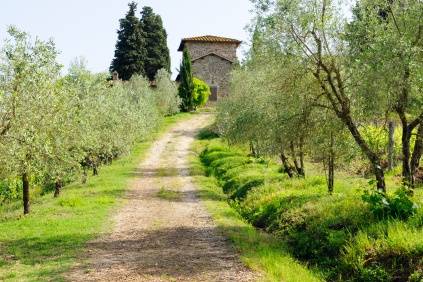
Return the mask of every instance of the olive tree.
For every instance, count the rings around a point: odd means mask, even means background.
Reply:
[[[181,104],[181,100],[178,94],[178,91],[176,83],[172,81],[169,73],[164,69],[158,71],[155,79],[156,83],[155,96],[157,105],[162,115],[171,115],[175,114],[179,112],[179,105]]]
[[[56,134],[63,132],[60,124],[56,123],[55,116],[62,101],[56,87],[56,83],[61,67],[56,61],[57,52],[52,41],[44,42],[38,39],[33,42],[27,34],[11,26],[8,31],[10,37],[6,42],[1,53],[0,72],[1,79],[0,84],[2,96],[0,108],[6,117],[3,126],[0,142],[0,166],[11,175],[19,176],[22,182],[24,213],[29,213],[30,209],[29,202],[31,177],[43,171],[43,163],[45,159],[50,160],[55,147],[55,142],[62,142]]]
[[[295,56],[301,59],[305,70],[314,77],[321,90],[314,98],[316,104],[331,110],[350,132],[355,141],[371,164],[375,175],[378,190],[386,191],[385,179],[380,157],[368,144],[359,128],[360,110],[355,108],[355,95],[354,86],[348,78],[350,70],[348,66],[345,41],[343,37],[345,25],[335,1],[329,0],[310,1],[306,0],[286,1],[282,0],[276,3],[275,11],[272,15],[272,19],[281,42],[281,46]]]
[[[422,153],[423,125],[423,97],[422,93],[423,83],[422,79],[423,69],[422,55],[423,51],[423,2],[418,0],[404,1],[376,1],[360,0],[354,10],[354,19],[348,26],[347,38],[350,45],[350,51],[351,63],[354,68],[357,84],[362,89],[361,93],[364,98],[364,102],[373,106],[373,108],[386,113],[392,112],[396,114],[402,129],[402,173],[405,184],[413,184],[413,176],[418,168]],[[413,134],[417,135],[413,147],[411,143]]]

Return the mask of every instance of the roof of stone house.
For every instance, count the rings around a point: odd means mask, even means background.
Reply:
[[[193,62],[206,57],[212,55],[223,59],[228,61],[232,63],[236,62],[235,61],[222,55],[220,55],[214,52],[209,52],[211,53],[208,53],[204,55],[202,55],[193,59],[192,58],[192,62]]]
[[[178,51],[183,51],[184,46],[185,42],[202,42],[221,43],[235,43],[239,45],[243,42],[235,39],[217,36],[209,35],[204,35],[206,36],[202,36],[183,38],[181,41]]]

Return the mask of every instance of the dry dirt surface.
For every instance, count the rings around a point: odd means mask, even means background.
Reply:
[[[190,146],[198,130],[207,125],[211,117],[208,113],[199,114],[188,120],[180,122],[154,143],[147,156],[134,173],[135,178],[125,196],[125,204],[115,214],[113,218],[114,225],[111,232],[88,244],[87,249],[79,264],[73,268],[66,278],[70,281],[218,281],[255,281],[256,275],[242,265],[235,250],[231,246],[227,239],[222,236],[197,197],[195,187],[189,174],[189,162]]]

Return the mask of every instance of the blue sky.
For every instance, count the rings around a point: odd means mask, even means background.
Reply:
[[[29,32],[33,37],[37,36],[45,41],[52,37],[61,53],[58,59],[66,68],[75,57],[83,56],[87,59],[89,69],[96,72],[106,71],[113,57],[116,34],[119,25],[118,21],[127,11],[128,0],[10,0],[3,1],[0,11],[0,37],[1,43],[5,37],[8,25],[16,25],[19,29]],[[210,34],[231,37],[245,41],[248,41],[248,34],[244,29],[250,20],[251,16],[249,12],[251,6],[248,0],[149,0],[141,1],[136,1],[140,6],[151,6],[155,12],[161,15],[168,34],[168,45],[171,51],[173,72],[179,65],[181,56],[177,49],[181,38],[185,37]],[[238,55],[242,55],[241,49]]]

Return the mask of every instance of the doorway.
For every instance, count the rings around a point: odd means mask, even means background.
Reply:
[[[214,85],[210,86],[210,88],[211,94],[209,100],[212,101],[217,101],[218,93],[218,91],[219,87],[215,85]]]

